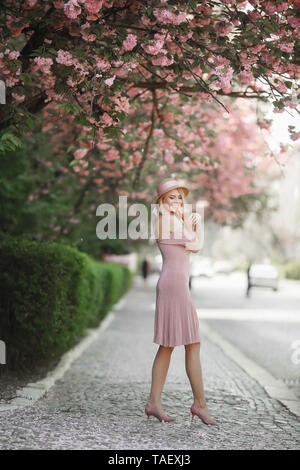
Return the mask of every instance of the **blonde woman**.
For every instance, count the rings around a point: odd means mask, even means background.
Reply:
[[[202,373],[200,359],[200,347],[199,326],[197,313],[191,298],[189,288],[189,253],[199,251],[200,245],[199,214],[193,213],[189,214],[184,203],[184,197],[189,193],[189,189],[175,179],[169,178],[162,181],[157,187],[157,196],[154,201],[158,209],[154,226],[155,237],[163,259],[163,267],[156,288],[156,302],[153,343],[160,344],[152,368],[152,381],[150,395],[145,410],[147,417],[154,416],[161,421],[171,422],[177,418],[165,415],[160,402],[162,392],[169,366],[171,355],[175,346],[185,345],[185,367],[192,389],[194,401],[190,409],[193,419],[195,414],[206,424],[218,425],[210,416],[207,406],[203,388]]]

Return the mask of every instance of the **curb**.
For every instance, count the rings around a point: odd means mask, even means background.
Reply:
[[[280,380],[275,378],[272,374],[259,365],[244,354],[231,343],[225,339],[215,331],[203,320],[199,318],[200,310],[198,314],[200,331],[223,350],[223,352],[239,365],[245,372],[259,383],[270,397],[280,402],[292,413],[296,416],[300,418],[300,401],[293,391],[288,388],[285,383]]]
[[[11,411],[23,408],[34,404],[45,395],[57,380],[61,379],[66,372],[75,360],[80,357],[83,352],[101,335],[115,318],[114,311],[119,310],[126,304],[126,293],[107,315],[97,328],[90,328],[85,330],[86,335],[76,346],[65,353],[63,355],[56,367],[46,375],[46,377],[34,383],[28,383],[25,387],[18,389],[16,393],[17,397],[11,400],[10,403],[0,404],[0,411]]]

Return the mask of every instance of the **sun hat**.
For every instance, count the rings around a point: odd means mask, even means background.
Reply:
[[[186,185],[174,178],[169,178],[164,180],[158,185],[157,190],[157,194],[154,200],[153,204],[157,204],[159,199],[165,194],[170,191],[174,189],[183,189],[185,196],[189,195],[189,190]]]

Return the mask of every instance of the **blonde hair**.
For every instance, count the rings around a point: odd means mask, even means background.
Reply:
[[[155,238],[159,238],[159,215],[164,213],[163,204],[164,197],[170,192],[176,190],[174,189],[178,190],[181,195],[182,199],[183,208],[186,203],[184,191],[182,188],[174,188],[162,195],[157,202],[158,206],[158,211],[155,210],[153,211],[152,228]],[[162,181],[166,181],[168,180],[164,180]]]

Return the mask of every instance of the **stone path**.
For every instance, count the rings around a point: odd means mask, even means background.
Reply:
[[[201,340],[201,358],[206,398],[211,415],[218,421],[220,427],[206,426],[197,416],[191,424],[190,408],[192,401],[192,394],[184,364],[184,346],[174,348],[162,399],[164,411],[177,418],[175,423],[160,423],[154,416],[147,420],[144,410],[150,391],[152,365],[158,346],[152,342],[154,317],[155,283],[143,288],[140,278],[136,278],[132,289],[124,296],[124,307],[114,312],[114,319],[100,337],[86,349],[65,374],[49,391],[45,397],[32,406],[17,410],[1,412],[0,433],[0,449],[108,449],[112,450],[133,449],[299,449],[300,431],[299,420],[276,400],[270,398],[263,388],[230,359],[224,355],[223,351],[200,332]]]

